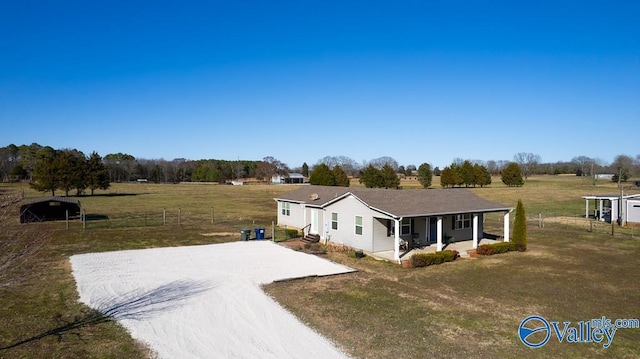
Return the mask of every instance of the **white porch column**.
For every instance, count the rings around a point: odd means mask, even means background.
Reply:
[[[305,205],[303,204],[302,203],[303,219],[303,226],[302,230],[303,230],[302,236],[304,237],[307,235],[304,233],[306,225],[308,224],[307,221],[307,209]]]
[[[510,211],[506,211],[504,215],[504,242],[509,242],[510,225],[510,221],[509,217]]]
[[[400,248],[400,220],[395,218],[394,223],[394,260],[399,261],[400,261],[399,246]]]
[[[601,221],[605,221],[605,219],[603,215],[603,201],[601,198],[599,201],[599,220]]]
[[[437,218],[437,245],[436,250],[438,251],[442,251],[443,249],[443,217],[439,216]]]
[[[585,199],[585,218],[589,218],[589,199]]]
[[[427,241],[427,243],[431,241],[431,238],[429,237],[430,233],[430,218],[428,217],[426,217],[425,231],[425,238]]]
[[[478,214],[474,212],[473,217],[473,249],[476,249],[478,245]]]

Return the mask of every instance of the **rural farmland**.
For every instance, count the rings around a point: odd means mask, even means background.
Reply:
[[[609,227],[598,223],[594,229],[584,220],[584,194],[616,192],[616,184],[603,182],[596,188],[585,178],[573,176],[533,176],[522,187],[508,188],[495,180],[490,187],[470,189],[479,196],[512,206],[521,198],[528,213],[528,250],[474,259],[463,259],[437,266],[409,269],[368,257],[357,259],[347,253],[327,252],[323,257],[359,272],[347,274],[265,284],[263,290],[304,323],[328,339],[349,356],[359,358],[418,357],[601,357],[630,358],[640,356],[640,329],[619,329],[608,349],[597,343],[572,343],[552,341],[542,348],[531,349],[521,344],[517,334],[518,326],[525,317],[536,314],[555,321],[577,322],[606,316],[611,319],[640,317],[640,274],[637,270],[640,227],[617,228],[613,237]],[[68,229],[64,221],[30,224],[34,228],[52,233],[52,241],[38,253],[37,260],[24,270],[33,275],[27,282],[10,289],[0,288],[0,357],[118,357],[141,358],[153,357],[153,351],[143,343],[135,341],[122,325],[80,303],[69,259],[73,255],[124,250],[203,245],[239,241],[241,228],[265,227],[270,237],[276,214],[274,198],[293,187],[270,185],[233,186],[213,185],[160,185],[134,183],[114,184],[108,191],[96,191],[96,195],[78,197],[89,219],[84,226],[79,220],[70,221]],[[1,184],[0,195],[24,191],[28,199],[40,196],[24,185]],[[406,191],[421,190],[409,179],[402,184]],[[487,231],[491,231],[492,219],[487,218]],[[276,230],[276,238],[285,239],[281,231]],[[20,228],[16,214],[13,229]]]

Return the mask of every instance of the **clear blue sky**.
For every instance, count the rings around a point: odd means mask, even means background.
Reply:
[[[640,1],[353,1],[23,1],[0,2],[0,146],[38,143],[56,148],[75,148],[87,154],[125,152],[138,158],[239,159],[258,160],[271,155],[293,168],[329,156],[347,156],[359,162],[389,155],[404,165],[428,162],[437,167],[449,164],[453,159],[510,160],[517,151],[538,153],[544,162],[567,161],[582,154],[611,162],[617,154],[640,155]]]

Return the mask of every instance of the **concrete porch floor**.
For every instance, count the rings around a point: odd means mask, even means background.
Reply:
[[[473,250],[473,240],[468,240],[466,241],[462,241],[454,242],[448,245],[443,246],[443,250],[457,250],[462,258],[468,258],[469,256],[468,251]],[[408,260],[413,254],[420,253],[436,253],[436,243],[433,243],[424,247],[412,249],[407,252],[400,252],[400,260]],[[378,259],[385,260],[394,261],[394,253],[393,249],[388,251],[383,251],[370,253],[371,256]],[[501,241],[485,238],[483,238],[478,241],[478,245],[485,244],[492,244]]]

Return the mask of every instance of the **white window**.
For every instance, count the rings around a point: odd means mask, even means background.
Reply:
[[[338,213],[334,212],[332,212],[331,215],[331,226],[332,230],[337,230],[338,228]]]
[[[401,235],[406,235],[411,234],[411,219],[403,219],[401,223]]]
[[[290,216],[290,203],[288,202],[283,202],[282,205],[282,215],[289,216]]]
[[[469,214],[464,214],[460,215],[456,215],[454,219],[454,224],[453,229],[456,230],[460,229],[471,228],[471,215]]]
[[[360,235],[362,235],[363,231],[363,217],[361,216],[355,216],[355,234]]]

